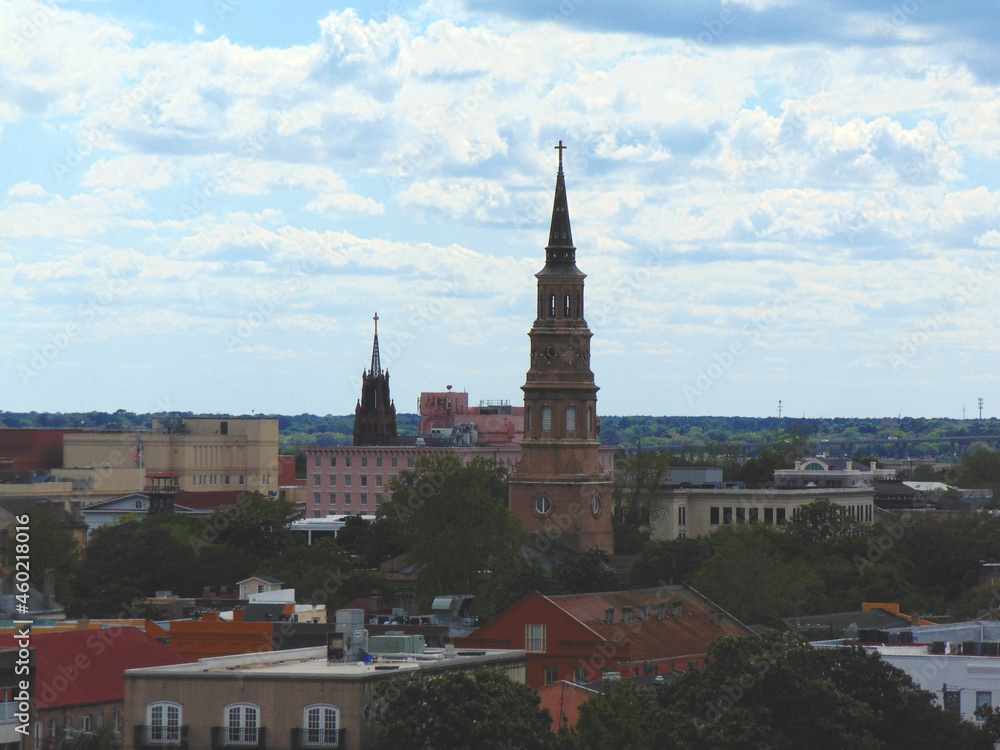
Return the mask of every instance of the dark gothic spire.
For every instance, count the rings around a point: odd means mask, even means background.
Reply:
[[[376,311],[374,317],[375,329],[372,358],[370,374],[373,376],[380,376],[382,373],[380,362],[380,355],[379,351],[377,327],[378,316]]]
[[[546,258],[547,262],[575,263],[575,248],[573,244],[562,163],[562,151],[565,147],[561,139],[555,148],[559,151],[559,162],[549,238],[549,243],[546,248]]]

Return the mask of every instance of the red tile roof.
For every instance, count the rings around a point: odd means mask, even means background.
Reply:
[[[122,701],[124,697],[124,671],[133,668],[189,663],[187,658],[138,629],[131,627],[115,627],[31,635],[31,646],[36,649],[36,669],[35,686],[36,708],[42,709]],[[0,647],[16,646],[13,635],[2,635],[0,639]]]
[[[748,628],[691,588],[684,586],[662,586],[647,589],[554,596],[546,597],[554,604],[591,630],[606,642],[629,643],[632,662],[705,654],[709,642],[723,635],[745,636],[754,634]],[[631,607],[631,622],[624,622],[622,607]],[[613,625],[605,622],[605,613],[614,607]],[[657,605],[662,605],[663,617],[657,617]],[[681,615],[676,617],[674,606],[679,603]],[[645,619],[641,619],[641,608],[646,605]]]

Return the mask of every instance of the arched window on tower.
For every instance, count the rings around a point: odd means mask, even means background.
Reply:
[[[564,294],[564,317],[571,317],[571,298],[570,294]]]
[[[556,299],[554,294],[549,294],[549,317],[555,317],[556,309],[556,303],[555,299]]]
[[[541,425],[543,431],[551,431],[552,411],[550,407],[543,407],[542,412],[542,427]]]
[[[578,291],[576,299],[576,304],[577,314],[579,317],[583,317],[583,311],[582,296]]]
[[[526,423],[527,431],[529,435],[532,428],[532,409],[529,405],[526,409]]]
[[[587,412],[587,432],[592,434],[593,428],[593,413],[592,408],[588,407]]]
[[[566,432],[575,432],[576,428],[576,411],[574,407],[568,407],[566,413]]]

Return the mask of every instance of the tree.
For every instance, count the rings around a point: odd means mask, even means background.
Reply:
[[[294,504],[286,501],[268,498],[256,491],[245,496],[234,506],[224,506],[215,511],[208,521],[208,525],[217,530],[217,541],[239,548],[252,550],[259,557],[268,557],[278,554],[289,542],[293,533],[289,527],[291,522],[301,517]]]
[[[935,706],[933,695],[922,690],[903,672],[860,648],[818,649],[772,632],[761,638],[720,638],[711,645],[705,667],[691,670],[653,691],[662,712],[653,714],[649,720],[663,725],[648,728],[647,737],[673,732],[673,741],[668,746],[678,750],[706,747],[716,750],[761,750],[803,748],[818,750],[913,748],[920,750],[951,748],[982,750],[993,747],[989,737],[977,727]],[[618,701],[619,715],[609,717],[592,732],[590,717],[605,715],[615,696],[600,695],[581,707],[580,747],[601,747],[599,733],[609,720],[624,724],[646,721],[644,712],[635,710],[627,716],[630,705],[644,706],[645,700]]]
[[[380,506],[379,517],[397,519],[397,534],[405,550],[419,567],[418,596],[421,607],[428,607],[433,597],[442,594],[472,593],[477,597],[476,609],[483,614],[492,614],[482,607],[492,598],[490,590],[500,571],[513,564],[525,537],[519,517],[507,508],[507,486],[502,468],[477,458],[464,467],[454,455],[441,455],[418,459],[414,472],[403,472],[391,482],[392,499]]]
[[[619,590],[623,588],[622,582],[607,569],[608,556],[601,551],[595,550],[589,552],[575,555],[566,558],[553,569],[552,576],[554,583],[561,589],[561,593],[569,594]]]
[[[835,536],[861,536],[865,527],[859,522],[854,520],[846,508],[832,503],[829,499],[821,498],[799,508],[792,518],[784,527],[785,531],[793,536],[801,544],[809,544],[822,541]]]
[[[741,620],[748,621],[764,616],[788,616],[802,611],[803,604],[819,583],[815,572],[785,558],[783,533],[766,526],[753,524],[744,526],[723,526],[712,534],[713,555],[700,567],[694,578],[693,585]]]
[[[540,708],[538,694],[526,685],[513,682],[497,670],[478,670],[471,676],[455,671],[425,680],[414,680],[400,686],[398,682],[382,681],[376,692],[388,702],[378,746],[387,750],[402,748],[410,750],[480,750],[497,747],[555,750],[557,743],[556,735],[550,730],[551,718],[547,710]]]

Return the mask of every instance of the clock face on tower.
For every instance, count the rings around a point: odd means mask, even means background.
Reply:
[[[557,357],[557,351],[551,346],[547,346],[542,353],[542,357],[544,361],[548,364],[552,364]]]

